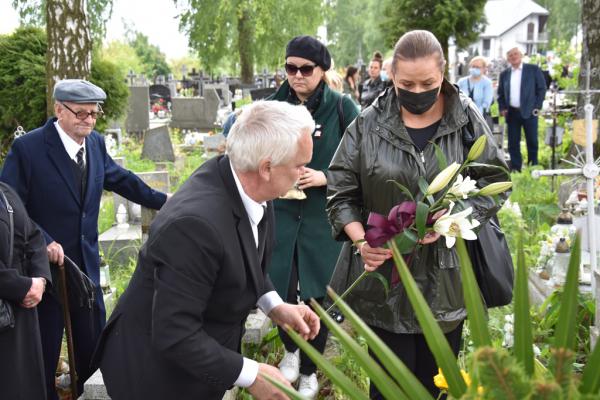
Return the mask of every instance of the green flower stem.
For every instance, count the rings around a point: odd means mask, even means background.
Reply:
[[[362,280],[368,275],[368,271],[364,271],[355,281],[352,285],[345,290],[333,303],[326,311],[328,313],[335,307],[339,300],[341,300],[345,298]]]

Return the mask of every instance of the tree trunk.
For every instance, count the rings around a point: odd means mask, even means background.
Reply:
[[[254,42],[254,27],[251,12],[246,6],[242,6],[243,8],[238,19],[238,41],[241,69],[241,77],[242,83],[250,84],[254,82],[254,50],[253,46]]]
[[[52,96],[54,85],[58,80],[69,78],[88,79],[90,75],[92,44],[86,12],[86,0],[46,0],[46,16],[47,48],[46,59],[47,93],[47,110],[48,116],[53,115],[53,105]]]
[[[579,90],[585,89],[587,77],[587,63],[590,62],[591,67],[590,88],[600,90],[600,2],[596,0],[582,0],[582,31],[583,35],[582,52],[580,65],[579,84]],[[593,94],[591,97],[591,103],[594,107],[594,118],[597,119],[600,114],[598,110],[600,106],[600,94]],[[585,95],[578,95],[578,118],[584,118]]]

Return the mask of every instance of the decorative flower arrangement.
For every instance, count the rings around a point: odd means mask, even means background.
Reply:
[[[479,221],[471,217],[473,209],[464,201],[477,196],[495,196],[508,190],[513,186],[511,181],[491,183],[483,188],[478,188],[476,181],[463,174],[464,170],[474,165],[485,149],[487,136],[482,135],[472,146],[464,162],[460,164],[454,162],[449,165],[441,149],[435,145],[437,162],[442,171],[429,183],[421,176],[418,183],[420,193],[414,195],[406,187],[395,181],[390,181],[410,199],[391,208],[387,216],[372,212],[368,216],[365,238],[354,243],[357,247],[365,241],[372,247],[388,247],[390,241],[394,241],[400,252],[405,255],[408,263],[419,246],[431,244],[444,236],[446,248],[453,248],[458,237],[467,240],[476,240],[477,236],[474,230],[480,225]],[[339,298],[343,299],[363,279],[368,276],[373,276],[382,281],[387,292],[387,281],[380,273],[364,271],[357,279]],[[392,269],[392,285],[398,283],[398,276],[395,269]],[[503,168],[493,165],[476,163],[478,167]],[[329,309],[335,307],[335,302]]]

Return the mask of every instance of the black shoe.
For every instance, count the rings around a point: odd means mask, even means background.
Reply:
[[[338,323],[342,323],[343,322],[345,318],[344,318],[343,314],[337,311],[330,311],[330,313],[329,313],[332,318],[332,319]]]

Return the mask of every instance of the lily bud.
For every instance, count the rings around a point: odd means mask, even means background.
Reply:
[[[477,194],[481,196],[490,196],[502,193],[508,190],[512,187],[512,182],[496,182],[491,184],[490,184],[485,187],[478,192]]]
[[[433,180],[429,186],[426,195],[430,195],[434,194],[438,192],[447,186],[452,179],[460,168],[461,165],[455,162],[454,162],[440,172]]]
[[[475,142],[472,146],[467,156],[467,161],[473,161],[479,158],[483,152],[485,148],[487,140],[487,136],[485,135],[481,135]]]

